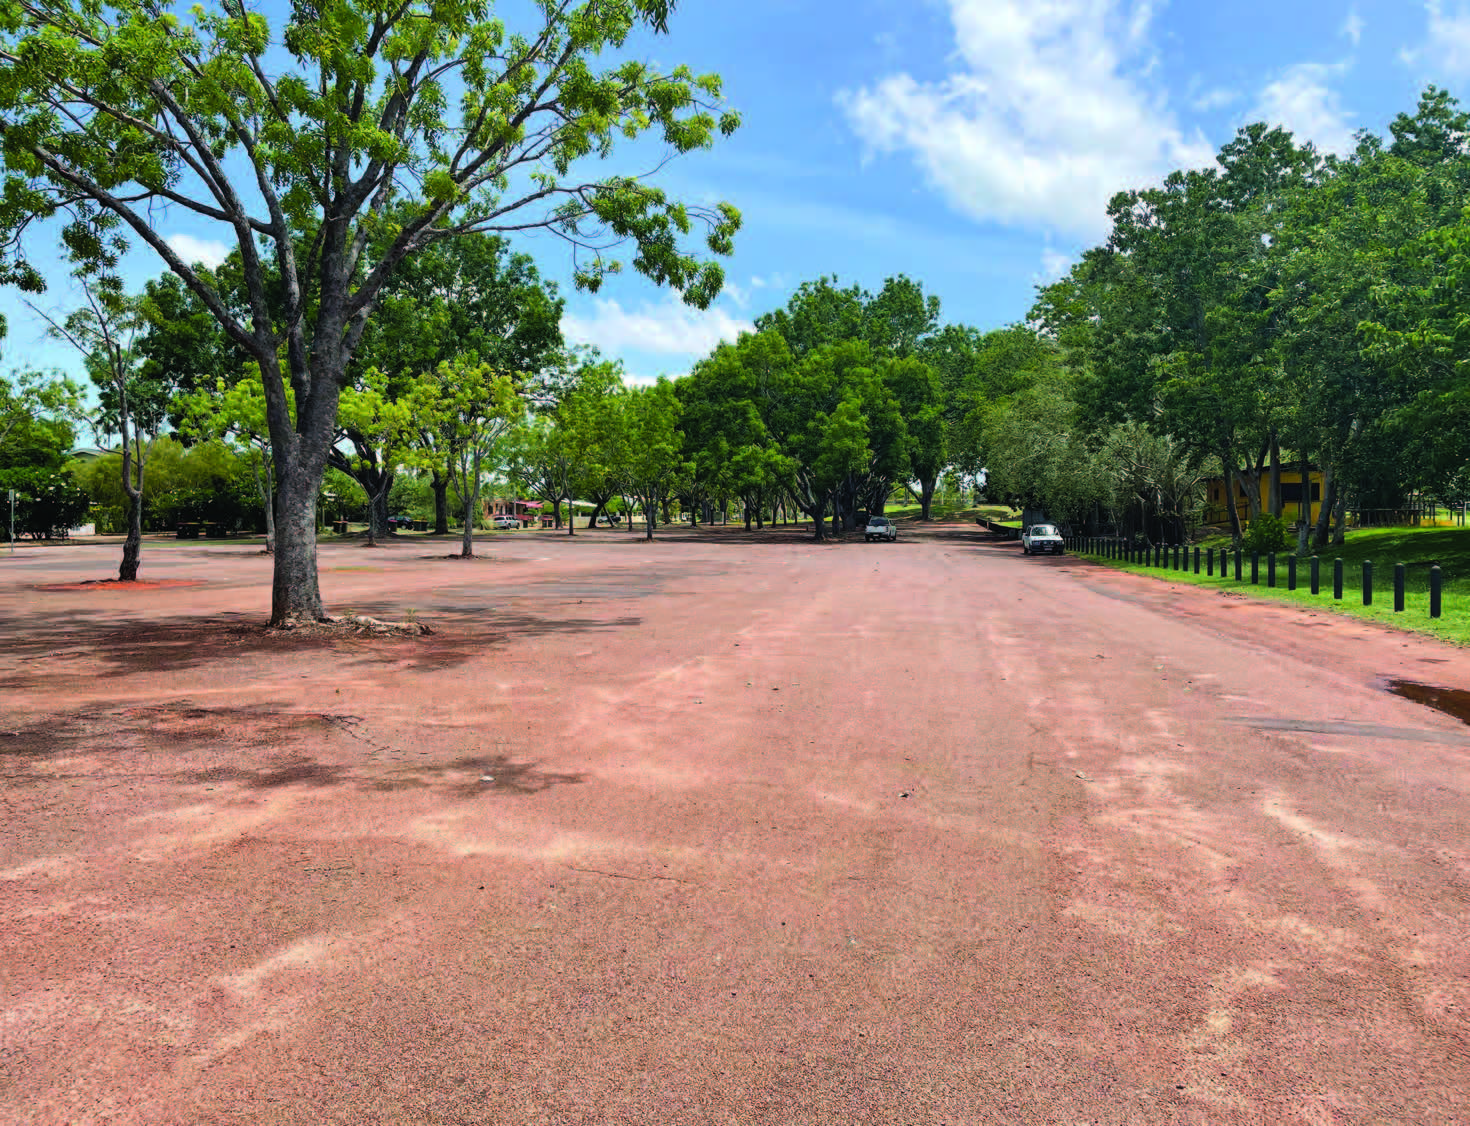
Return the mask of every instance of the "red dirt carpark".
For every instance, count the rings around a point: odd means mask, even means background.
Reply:
[[[338,640],[262,633],[270,562],[242,547],[147,544],[143,577],[198,585],[75,589],[116,566],[102,547],[34,549],[0,561],[0,794],[0,1122],[7,1124],[979,1124],[1465,1123],[1470,1112],[1470,727],[1380,688],[1384,677],[1470,688],[1470,653],[1356,622],[1175,587],[1066,558],[1042,559],[957,527],[881,544],[814,545],[792,533],[676,532],[652,545],[620,532],[494,536],[477,562],[426,558],[443,544],[323,548],[323,588],[333,610],[429,623],[433,636]]]

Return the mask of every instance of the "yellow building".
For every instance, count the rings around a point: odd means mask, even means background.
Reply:
[[[1305,500],[1300,468],[1283,466],[1280,477],[1282,519],[1289,524],[1297,522],[1305,515],[1308,522],[1314,522],[1319,515],[1322,496],[1323,476],[1319,469],[1309,466],[1307,484],[1310,498]],[[1226,479],[1222,477],[1205,478],[1206,498],[1202,522],[1206,526],[1225,526],[1230,523]],[[1248,522],[1249,503],[1241,481],[1237,476],[1234,489],[1234,501],[1242,527]],[[1261,512],[1269,511],[1270,487],[1270,471],[1262,470],[1259,482]]]

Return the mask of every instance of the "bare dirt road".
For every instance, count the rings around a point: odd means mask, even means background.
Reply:
[[[1470,727],[1381,688],[1385,678],[1470,688],[1470,654],[1375,628],[1112,573],[1071,559],[1029,559],[972,531],[944,529],[896,544],[814,546],[789,533],[676,535],[650,545],[620,533],[499,536],[477,563],[432,559],[423,543],[323,549],[323,584],[334,609],[429,622],[433,637],[339,642],[261,637],[269,562],[238,547],[150,544],[143,576],[177,582],[149,590],[55,589],[109,572],[113,553],[79,546],[0,560],[0,1117],[10,1124],[922,1124],[1442,1124],[1470,1122]]]

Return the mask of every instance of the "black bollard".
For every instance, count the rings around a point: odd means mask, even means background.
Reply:
[[[1214,574],[1214,549],[1210,548],[1206,550],[1206,572],[1207,576],[1212,578]]]
[[[1436,619],[1441,616],[1442,606],[1442,574],[1438,564],[1433,564],[1430,570],[1430,605],[1429,609],[1430,617]]]
[[[1200,549],[1196,546],[1193,553],[1193,570],[1195,575],[1199,575],[1201,570],[1201,554]]]
[[[1342,600],[1344,587],[1343,578],[1343,560],[1337,557],[1334,561],[1334,591],[1333,596],[1335,600]]]
[[[1250,580],[1252,585],[1259,585],[1259,552],[1254,550],[1251,553],[1251,565]]]
[[[1297,587],[1297,558],[1294,554],[1288,556],[1288,568],[1287,589],[1290,591],[1295,591]]]
[[[1318,556],[1314,554],[1310,560],[1310,588],[1313,595],[1319,594],[1320,580],[1320,561]]]
[[[1373,599],[1373,564],[1370,559],[1362,563],[1362,605],[1371,607]]]
[[[1275,551],[1268,553],[1267,564],[1267,584],[1268,588],[1274,588],[1276,584],[1276,555]]]
[[[1405,581],[1406,569],[1404,563],[1396,563],[1394,570],[1394,613],[1403,613],[1405,606]]]
[[[1236,549],[1234,553],[1234,579],[1237,583],[1242,581],[1242,564],[1243,558],[1241,550]]]

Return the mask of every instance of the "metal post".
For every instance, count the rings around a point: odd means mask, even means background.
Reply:
[[[1297,565],[1298,561],[1296,555],[1293,554],[1288,556],[1288,584],[1287,589],[1290,591],[1295,591],[1297,587]]]
[[[1310,560],[1310,590],[1313,595],[1318,595],[1320,586],[1320,561],[1318,556],[1314,554]]]
[[[1200,574],[1201,553],[1200,549],[1196,546],[1193,553],[1193,569],[1195,576]]]
[[[1403,613],[1405,606],[1405,577],[1406,569],[1404,563],[1396,563],[1394,570],[1394,613]]]
[[[1362,565],[1362,605],[1371,607],[1373,598],[1373,564],[1371,560],[1365,560]]]
[[[1273,551],[1268,553],[1267,566],[1267,584],[1268,588],[1274,588],[1276,584],[1276,553]]]
[[[1333,594],[1334,600],[1342,600],[1343,596],[1343,570],[1344,566],[1343,561],[1340,557],[1334,560],[1334,571],[1333,580],[1334,592]]]
[[[1430,605],[1429,609],[1430,617],[1436,619],[1441,616],[1442,606],[1442,574],[1438,564],[1433,564],[1430,570]]]
[[[1241,550],[1237,548],[1234,553],[1234,579],[1237,583],[1242,581],[1242,565],[1243,559]]]
[[[1215,556],[1213,548],[1208,548],[1205,553],[1206,571],[1207,576],[1212,578],[1214,575],[1214,562]]]
[[[1254,550],[1251,553],[1251,576],[1250,580],[1252,585],[1259,585],[1259,552]]]

